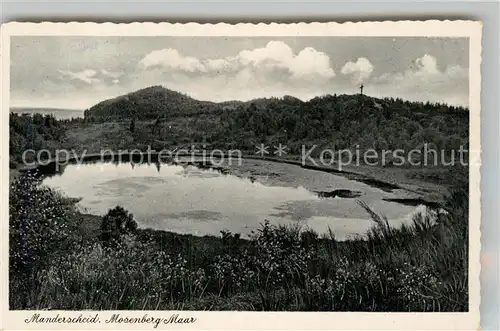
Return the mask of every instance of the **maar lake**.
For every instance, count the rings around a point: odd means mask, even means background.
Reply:
[[[252,230],[256,230],[266,218],[273,224],[298,222],[321,233],[326,233],[330,227],[337,239],[342,240],[352,235],[364,233],[373,223],[365,210],[357,204],[357,199],[363,200],[377,212],[386,216],[392,225],[397,226],[405,222],[410,222],[414,213],[427,211],[425,206],[414,207],[381,200],[397,196],[398,192],[387,192],[369,185],[324,172],[304,169],[295,165],[245,159],[243,168],[233,167],[231,174],[224,174],[216,170],[202,169],[193,166],[142,164],[133,166],[129,163],[94,163],[66,166],[63,173],[45,178],[43,184],[58,190],[67,196],[82,198],[78,205],[89,213],[102,215],[118,204],[132,212],[140,227],[157,229],[197,235],[220,235],[220,230],[228,230],[246,237]],[[361,195],[356,198],[320,198],[315,191],[330,191],[337,189],[355,190]],[[251,178],[245,175],[249,169],[260,176]]]

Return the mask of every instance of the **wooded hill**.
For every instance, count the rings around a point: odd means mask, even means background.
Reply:
[[[465,108],[427,102],[413,102],[391,98],[380,99],[358,94],[354,95],[327,95],[304,102],[293,97],[258,99],[245,102],[233,101],[218,103],[197,100],[185,95],[160,86],[153,86],[116,98],[104,101],[85,111],[85,120],[89,122],[99,122],[117,120],[136,120],[154,121],[150,128],[152,134],[163,136],[169,134],[167,128],[171,129],[170,135],[175,135],[176,119],[182,118],[183,127],[187,127],[189,132],[183,132],[185,139],[202,140],[217,147],[253,148],[256,144],[281,142],[289,144],[292,152],[304,143],[339,149],[352,147],[357,144],[362,148],[390,149],[403,148],[417,148],[425,143],[429,144],[438,149],[457,149],[462,145],[467,146],[469,137],[469,111]]]

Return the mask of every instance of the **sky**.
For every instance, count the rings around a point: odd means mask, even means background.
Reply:
[[[239,100],[290,95],[305,100],[328,94],[348,94],[359,93],[359,86],[363,84],[365,94],[376,97],[397,97],[414,101],[427,101],[447,103],[453,105],[468,106],[469,92],[469,42],[467,38],[380,37],[141,37],[77,37],[55,36],[16,36],[11,38],[10,107],[40,107],[74,109],[86,109],[101,101],[154,85],[161,85],[200,100],[215,101]]]

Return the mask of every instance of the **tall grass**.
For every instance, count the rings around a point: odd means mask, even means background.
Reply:
[[[373,311],[466,311],[468,306],[467,283],[467,233],[468,197],[465,185],[448,198],[448,213],[438,213],[435,220],[418,214],[411,224],[396,228],[390,226],[388,220],[374,212],[366,203],[359,203],[373,219],[373,226],[364,236],[346,241],[337,241],[333,232],[320,236],[312,230],[288,226],[273,226],[266,222],[247,241],[230,232],[223,232],[221,238],[180,235],[160,231],[133,229],[113,236],[115,245],[108,245],[100,232],[103,219],[109,221],[109,217],[88,217],[77,212],[72,202],[37,184],[33,178],[22,178],[11,183],[10,198],[10,241],[11,251],[10,274],[10,309],[87,309],[108,310],[123,309],[156,310],[179,309],[214,310]]]

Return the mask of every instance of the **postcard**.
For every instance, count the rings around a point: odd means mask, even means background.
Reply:
[[[295,330],[474,330],[479,328],[480,280],[480,76],[482,23],[471,21],[387,21],[373,22],[272,24],[68,23],[9,23],[2,26],[2,196],[2,330],[170,330],[262,330],[266,329]]]

